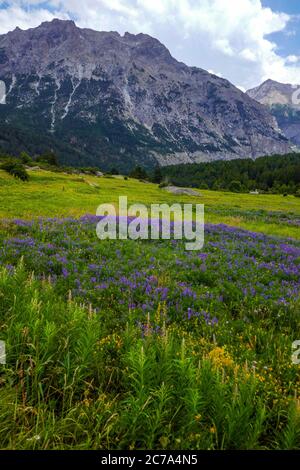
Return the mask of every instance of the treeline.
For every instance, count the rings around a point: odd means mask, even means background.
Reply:
[[[98,167],[73,167],[61,165],[55,153],[50,151],[40,155],[30,156],[25,150],[16,156],[0,152],[0,169],[4,170],[10,174],[26,182],[29,178],[28,170],[35,167],[56,172],[64,172],[72,174],[82,174],[100,176],[119,175],[120,173],[118,168],[114,167],[104,173],[101,172]],[[159,167],[154,168],[153,171],[148,173],[143,167],[137,166],[130,171],[127,175],[131,178],[148,181],[159,184],[162,180],[163,176]],[[128,179],[126,175],[124,179]]]
[[[58,168],[59,166],[57,158],[55,154],[51,152],[36,156],[33,159],[29,154],[25,152],[21,152],[18,156],[15,156],[3,153],[0,153],[0,168],[10,174],[23,181],[27,181],[29,179],[29,175],[27,169],[38,165],[44,168]]]
[[[261,157],[255,160],[249,159],[240,159],[228,161],[217,161],[206,163],[177,165],[166,167],[156,167],[150,172],[139,166],[135,167],[128,175],[129,177],[153,182],[162,186],[171,185],[205,189],[230,191],[240,193],[254,191],[266,192],[278,194],[292,194],[300,196],[300,154],[283,155]],[[25,152],[21,152],[17,157],[0,153],[0,168],[25,182],[29,178],[27,170],[31,167],[37,166],[43,169],[60,172],[93,174],[98,176],[102,175],[98,167],[84,167],[78,168],[62,166],[53,152],[47,152],[41,155],[31,156]],[[113,166],[105,175],[119,175],[119,169]]]
[[[208,163],[190,164],[184,164],[166,167],[162,168],[163,178],[173,184],[179,186],[195,187],[201,189],[224,190],[236,192],[247,192],[257,190],[264,192],[300,195],[300,154],[289,154],[283,156],[281,155],[262,157],[255,160],[249,159],[240,159],[229,161],[217,161]]]
[[[4,170],[8,173],[26,182],[29,178],[29,175],[27,170],[37,168],[58,172],[66,172],[72,174],[82,173],[96,175],[100,173],[98,168],[82,167],[78,168],[68,167],[60,165],[56,154],[50,151],[40,155],[31,156],[26,152],[22,151],[19,155],[15,156],[3,153],[0,152],[0,169]]]
[[[104,173],[101,172],[98,167],[72,167],[61,165],[55,153],[50,151],[40,155],[30,156],[27,152],[23,151],[19,155],[15,156],[0,152],[0,169],[5,170],[6,172],[23,181],[28,181],[29,178],[29,174],[27,170],[38,168],[55,172],[62,172],[72,174],[81,174],[99,176],[106,176],[119,175],[120,173],[118,168],[114,167]],[[160,184],[159,183],[163,180],[163,176],[159,167],[154,168],[153,172],[149,173],[141,166],[137,166],[123,178],[128,179],[128,177]]]

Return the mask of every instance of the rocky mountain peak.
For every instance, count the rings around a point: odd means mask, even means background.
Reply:
[[[43,145],[39,138],[57,150],[62,161],[74,164],[97,164],[104,168],[110,166],[112,161],[121,169],[130,167],[134,164],[149,166],[199,161],[253,157],[267,154],[286,153],[290,148],[289,143],[279,130],[276,122],[267,109],[227,81],[196,67],[189,67],[173,58],[168,49],[157,39],[142,33],[135,35],[128,32],[122,36],[116,32],[102,32],[78,28],[73,21],[54,20],[27,31],[17,30],[0,37],[0,78],[8,84],[7,105],[0,107],[0,125],[14,129],[20,139],[19,133],[39,136],[36,146],[39,150]]]
[[[276,120],[281,130],[285,136],[299,148],[300,144],[300,85],[285,84],[272,80],[267,80],[259,86],[253,89],[247,91],[247,94],[258,102],[266,106],[270,111]]]
[[[293,105],[293,98],[295,91],[300,87],[296,85],[285,84],[269,79],[268,79],[259,86],[246,92],[252,98],[263,104],[270,106],[279,104],[280,105]]]

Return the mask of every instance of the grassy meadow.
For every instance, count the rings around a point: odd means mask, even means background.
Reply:
[[[300,338],[299,268],[300,264],[300,199],[293,196],[236,194],[224,192],[199,191],[199,197],[173,195],[155,185],[121,177],[100,177],[71,175],[41,171],[30,171],[30,180],[24,183],[0,171],[0,339],[6,342],[7,364],[0,366],[0,448],[8,449],[300,449],[300,366],[292,363],[292,343]],[[184,241],[100,241],[95,234],[97,205],[106,202],[118,202],[119,195],[128,195],[128,203],[188,202],[205,204],[206,231],[204,248],[197,252],[186,252]]]
[[[300,199],[293,196],[271,195],[266,194],[254,195],[215,191],[199,190],[199,198],[184,195],[176,196],[165,191],[154,184],[141,182],[133,179],[125,180],[122,176],[116,177],[109,176],[102,178],[87,175],[81,176],[45,171],[30,171],[30,181],[25,183],[0,170],[0,200],[4,202],[0,206],[0,219],[7,218],[19,218],[30,219],[34,217],[79,217],[86,214],[95,214],[98,205],[109,201],[117,205],[119,195],[127,195],[129,204],[142,203],[148,206],[152,203],[166,203],[171,204],[175,202],[188,203],[200,203],[205,204],[205,218],[207,222],[216,224],[222,223],[267,234],[300,239],[299,223],[300,211]]]

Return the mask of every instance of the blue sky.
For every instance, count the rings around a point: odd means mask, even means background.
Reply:
[[[272,8],[275,11],[282,11],[288,14],[293,16],[290,23],[288,30],[286,32],[276,33],[269,36],[271,40],[276,42],[278,45],[278,51],[280,55],[285,56],[291,54],[296,54],[296,55],[300,53],[300,0],[263,0],[262,3],[264,6]]]
[[[114,30],[123,34],[127,31],[134,33],[144,32],[156,37],[167,46],[173,56],[189,65],[201,67],[230,80],[233,83],[243,89],[250,88],[269,78],[283,82],[300,84],[300,0],[62,0],[50,0],[46,1],[34,0],[0,0],[0,35],[14,29],[17,26],[23,29],[37,26],[43,21],[50,21],[56,17],[63,19],[75,19],[78,26],[92,28],[98,30]]]

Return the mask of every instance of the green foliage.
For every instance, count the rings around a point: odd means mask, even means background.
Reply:
[[[0,442],[4,449],[299,449],[300,416],[297,398],[300,394],[298,367],[291,364],[291,342],[299,337],[299,302],[286,306],[297,287],[296,259],[299,243],[273,237],[275,229],[290,236],[299,232],[299,200],[293,197],[244,195],[203,191],[208,216],[218,222],[237,219],[266,231],[270,228],[272,238],[223,227],[214,228],[215,238],[206,239],[205,252],[191,256],[176,244],[165,243],[100,241],[95,239],[95,226],[85,231],[78,219],[70,220],[70,214],[92,213],[97,205],[126,192],[130,202],[172,202],[178,197],[159,190],[156,185],[114,178],[101,180],[101,190],[89,185],[99,180],[88,175],[82,178],[47,171],[36,171],[26,186],[0,171],[0,193],[5,217],[16,217],[16,203],[20,214],[30,217],[42,215],[64,215],[69,222],[60,220],[48,225],[47,221],[1,222],[1,261],[0,284],[0,339],[6,341],[7,365],[1,366],[0,409]],[[219,323],[213,326],[193,316],[188,320],[186,313],[191,304],[197,306],[197,312],[208,312],[218,317]],[[21,255],[23,260],[14,272],[13,266]],[[146,278],[151,288],[147,298],[145,286]],[[287,295],[282,299],[281,289],[286,289]],[[182,202],[194,201],[183,195]],[[160,299],[166,291],[167,300]]]
[[[140,165],[150,170],[154,169],[155,163],[153,152],[164,154],[171,153],[170,145],[163,144],[156,139],[154,135],[142,126],[134,122],[133,130],[125,123],[116,118],[112,120],[108,115],[108,111],[104,106],[101,112],[102,119],[94,124],[88,123],[84,124],[82,120],[74,120],[71,127],[66,119],[57,126],[55,134],[49,133],[49,117],[44,120],[35,121],[35,117],[19,109],[14,119],[14,124],[5,124],[7,116],[5,109],[0,109],[0,133],[1,151],[18,155],[22,150],[31,155],[40,155],[46,153],[51,149],[57,156],[61,165],[70,165],[75,167],[96,166],[102,171],[110,171],[112,165],[119,169],[120,173],[126,174],[136,166]],[[48,89],[50,99],[54,90]],[[74,143],[74,135],[76,135],[76,142]]]
[[[160,182],[159,187],[160,188],[164,188],[170,185],[170,181],[168,177],[164,177],[162,181]]]
[[[37,162],[43,162],[53,166],[58,166],[58,161],[57,157],[54,153],[50,152],[48,152],[38,156],[36,159]]]
[[[17,159],[14,159],[10,158],[12,159],[7,159],[7,161],[3,163],[2,164],[0,168],[1,168],[13,176],[23,181],[28,181],[29,177],[29,176],[24,167]]]
[[[99,171],[99,169],[95,167],[82,167],[78,169],[79,172],[91,175],[96,175]],[[74,169],[73,170],[74,172]]]
[[[99,178],[92,175],[78,176],[79,170],[61,167],[47,167],[47,171],[39,170],[30,173],[30,179],[26,185],[20,184],[17,179],[13,179],[6,173],[0,170],[0,217],[7,218],[16,218],[16,203],[18,208],[18,216],[25,218],[44,216],[68,217],[94,213],[97,206],[108,201],[118,205],[118,197],[127,194],[129,204],[140,202],[148,206],[153,203],[167,203],[171,205],[176,202],[187,203],[194,203],[196,198],[185,195],[175,195],[162,190],[152,183],[145,184],[135,179],[119,179],[107,176],[101,179],[101,191],[99,187]],[[205,205],[205,218],[206,222],[234,225],[250,230],[278,236],[300,238],[299,227],[300,199],[293,196],[284,198],[280,195],[262,194],[255,196],[248,194],[201,190],[201,200]],[[48,165],[40,163],[41,167]]]
[[[113,167],[112,167],[109,172],[108,174],[113,175],[119,175],[119,172],[117,168]]]
[[[237,193],[242,192],[242,186],[240,182],[241,181],[231,181],[228,186],[229,191]]]
[[[29,154],[28,153],[24,152],[24,151],[20,153],[20,157],[19,157],[21,161],[23,164],[27,164],[32,163],[32,158],[28,155]]]
[[[229,161],[218,161],[207,163],[178,165],[162,168],[163,174],[169,177],[173,184],[180,186],[184,186],[197,187],[205,189],[207,187],[214,190],[230,190],[232,181],[237,182],[241,185],[233,192],[248,192],[255,189],[266,192],[281,194],[285,193],[294,194],[300,189],[300,154],[283,155],[263,157],[254,160],[246,159],[241,159]]]
[[[159,166],[155,168],[153,175],[151,179],[152,182],[156,184],[160,184],[162,182],[163,176],[162,172],[160,167]]]
[[[281,374],[286,373],[288,382],[291,370],[284,371],[281,351],[275,352],[278,363],[274,373],[259,366],[252,367],[246,357],[253,358],[255,351],[242,349],[248,342],[259,341],[260,334],[274,342],[274,329],[265,332],[256,324],[256,337],[252,325],[245,325],[242,344],[237,332],[219,331],[218,336],[221,343],[228,342],[229,348],[216,344],[209,333],[194,334],[182,325],[164,325],[164,306],[156,312],[157,321],[161,321],[162,331],[158,335],[151,327],[152,320],[148,319],[144,337],[133,318],[128,317],[126,327],[121,329],[111,314],[100,315],[89,305],[79,304],[66,291],[62,296],[50,277],[39,279],[26,271],[22,261],[12,276],[6,269],[0,268],[0,317],[2,324],[1,339],[6,341],[7,365],[1,366],[0,411],[0,437],[2,449],[179,449],[299,449],[300,425],[299,403],[291,396],[287,399],[286,391],[281,388]]]
[[[140,180],[144,180],[148,179],[148,177],[147,173],[142,167],[138,166],[128,175],[132,178]]]

